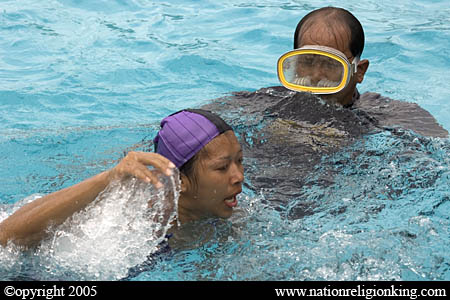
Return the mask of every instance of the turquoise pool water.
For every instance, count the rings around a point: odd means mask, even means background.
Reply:
[[[323,1],[178,1],[23,1],[0,1],[0,183],[1,220],[31,195],[48,193],[70,185],[112,166],[127,151],[155,134],[161,118],[181,108],[200,106],[234,91],[253,90],[278,84],[275,65],[279,55],[292,48],[293,31],[299,19],[312,9],[325,5]],[[245,192],[240,201],[245,213],[237,214],[232,221],[202,224],[201,231],[191,228],[185,229],[198,238],[130,278],[136,280],[433,280],[450,280],[449,225],[450,145],[448,139],[424,138],[409,132],[399,136],[389,132],[381,132],[367,137],[333,156],[325,157],[308,179],[308,189],[300,188],[285,208],[277,209],[266,202],[264,193]],[[366,46],[363,54],[371,63],[360,91],[373,91],[392,98],[417,103],[431,113],[444,128],[450,130],[449,81],[450,5],[445,1],[362,1],[357,2],[330,1],[326,3],[350,9],[361,21],[366,33]],[[94,255],[77,249],[70,258],[51,248],[48,242],[38,253],[24,254],[2,249],[0,278],[69,279],[120,279],[126,275],[129,267],[113,259],[100,264],[90,262]],[[301,218],[289,218],[290,212],[303,203],[315,203],[313,213]],[[323,174],[333,174],[333,185],[325,187],[315,184]],[[93,237],[83,246],[95,248],[97,242]],[[130,249],[129,255],[144,255],[141,251]],[[124,237],[135,241],[137,237]]]

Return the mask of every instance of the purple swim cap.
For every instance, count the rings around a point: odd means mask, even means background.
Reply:
[[[155,148],[155,152],[160,154],[172,161],[178,169],[190,159],[213,139],[220,134],[228,130],[233,129],[218,116],[206,110],[194,109],[187,109],[175,113],[165,118],[161,122],[161,128],[154,140]]]

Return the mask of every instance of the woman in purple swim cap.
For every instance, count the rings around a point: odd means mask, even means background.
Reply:
[[[231,127],[216,115],[204,110],[184,110],[165,118],[161,123],[161,129],[154,140],[156,152],[169,159],[180,170],[181,178],[181,189],[178,208],[178,216],[181,223],[208,217],[215,217],[226,218],[230,217],[237,202],[236,196],[242,191],[242,183],[244,179],[242,162],[243,154],[239,143]]]
[[[48,226],[61,224],[76,212],[81,210],[94,200],[112,181],[134,177],[153,184],[158,188],[163,187],[154,170],[157,170],[168,176],[174,175],[173,169],[178,168],[180,172],[181,188],[178,203],[178,222],[183,223],[210,217],[229,218],[237,204],[236,196],[242,191],[242,183],[244,179],[242,162],[243,154],[239,143],[231,127],[215,114],[202,110],[186,109],[173,114],[162,120],[160,130],[154,140],[156,153],[144,152],[130,152],[114,167],[70,187],[52,193],[25,205],[0,223],[0,244],[4,246],[10,241],[17,245],[30,246],[36,244],[45,236]],[[152,165],[155,169],[151,170],[147,167]]]

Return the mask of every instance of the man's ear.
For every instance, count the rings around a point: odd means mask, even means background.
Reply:
[[[357,83],[361,83],[363,80],[366,72],[369,66],[369,61],[366,59],[359,61],[358,66],[356,76]]]

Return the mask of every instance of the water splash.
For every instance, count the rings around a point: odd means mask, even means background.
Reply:
[[[142,182],[134,178],[123,181],[117,181],[112,183],[84,210],[77,213],[60,226],[50,229],[51,237],[43,241],[38,248],[27,252],[21,252],[13,245],[1,250],[1,264],[11,266],[5,272],[20,274],[27,278],[46,280],[118,280],[127,276],[129,269],[147,260],[150,255],[158,250],[161,244],[166,238],[167,231],[176,218],[179,193],[179,175],[177,171],[173,176],[167,177],[159,173],[158,176],[164,185],[163,189],[156,189],[153,185]]]

